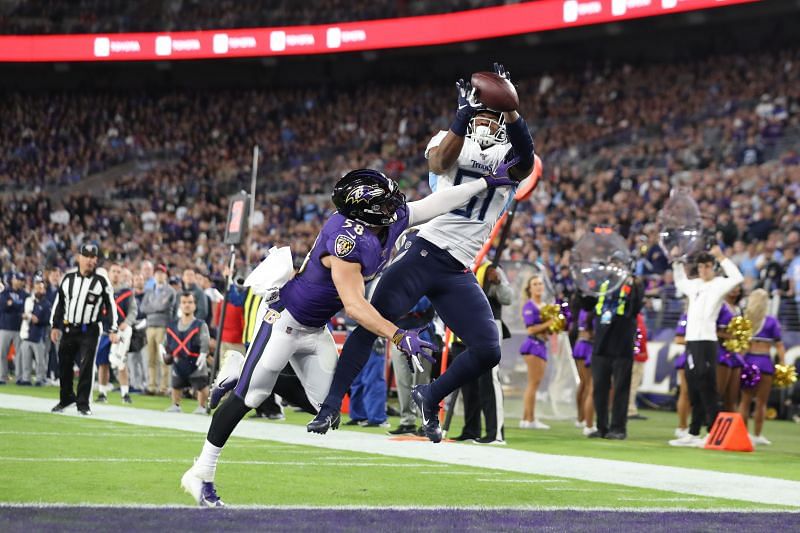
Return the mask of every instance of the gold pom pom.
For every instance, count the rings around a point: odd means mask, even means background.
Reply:
[[[739,316],[732,319],[728,324],[726,328],[726,333],[731,337],[723,341],[724,348],[730,352],[737,353],[745,353],[748,351],[751,339],[753,335],[752,324],[749,319]]]
[[[795,366],[777,364],[779,365],[775,365],[775,371],[773,385],[776,388],[785,388],[790,387],[797,382],[797,376]]]
[[[561,311],[561,306],[554,304],[545,304],[540,310],[540,315],[543,323],[553,319],[555,320],[548,329],[547,332],[552,334],[562,332],[560,331],[565,331],[567,322],[565,316]]]

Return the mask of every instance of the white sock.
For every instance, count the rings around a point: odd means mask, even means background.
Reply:
[[[123,396],[128,395],[129,391],[129,386],[127,385],[121,385],[120,387],[121,395]]]
[[[214,481],[216,468],[222,448],[214,445],[207,440],[206,440],[200,455],[194,465],[199,468],[200,472],[203,477],[203,481],[212,482]]]

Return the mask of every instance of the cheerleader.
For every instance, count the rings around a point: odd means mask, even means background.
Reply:
[[[718,394],[722,402],[724,411],[730,412],[735,411],[740,389],[740,380],[742,364],[741,359],[735,354],[726,350],[721,339],[718,348],[718,362],[716,374]],[[737,316],[741,316],[741,311],[737,304],[741,296],[741,286],[737,285],[726,296],[717,319],[718,338],[723,339],[727,338],[726,328],[732,319]]]
[[[689,397],[689,393],[685,370],[687,354],[684,350],[675,360],[674,366],[677,371],[679,388],[677,404],[677,411],[679,424],[674,433],[676,438],[682,438],[688,435],[688,420],[691,407]],[[687,321],[687,316],[685,312],[680,318],[675,332],[674,343],[679,345],[686,346],[685,333]]]
[[[775,317],[766,315],[769,302],[769,295],[765,289],[756,289],[749,296],[744,314],[745,318],[750,320],[755,333],[751,340],[749,350],[745,357],[745,364],[757,366],[761,373],[761,379],[754,389],[742,389],[742,399],[740,404],[739,411],[746,425],[752,401],[755,397],[756,406],[754,414],[754,428],[755,436],[751,436],[751,441],[755,444],[768,445],[772,443],[762,433],[768,398],[772,385],[775,367],[770,354],[771,346],[775,347],[779,362],[783,365],[785,358],[785,349],[781,339],[781,326]]]
[[[592,377],[591,370],[592,338],[593,334],[592,329],[593,314],[585,309],[581,309],[578,316],[578,338],[573,350],[573,354],[579,377],[579,383],[576,394],[576,400],[578,416],[576,427],[583,428],[583,434],[587,436],[597,430],[594,424],[594,406],[592,398]]]
[[[546,322],[541,322],[540,309],[543,304],[544,282],[541,274],[534,274],[527,282],[523,291],[527,300],[523,307],[522,313],[524,322],[527,328],[528,337],[520,347],[520,353],[526,361],[528,381],[524,395],[523,417],[520,421],[520,429],[549,429],[551,427],[535,419],[535,405],[538,388],[545,371],[547,358],[546,337],[548,328],[552,325],[555,319],[551,319]]]

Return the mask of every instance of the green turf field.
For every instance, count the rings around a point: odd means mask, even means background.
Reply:
[[[517,430],[518,419],[506,419],[506,439],[510,448],[552,454],[585,456],[671,466],[678,466],[771,477],[800,481],[800,425],[787,421],[766,421],[764,433],[774,443],[770,446],[757,448],[754,453],[717,452],[695,449],[674,448],[666,445],[676,425],[676,413],[646,410],[642,412],[650,418],[645,421],[629,421],[629,438],[625,441],[611,441],[600,439],[587,439],[568,421],[553,421],[549,431]],[[1,393],[13,393],[53,399],[53,404],[57,403],[57,388],[36,388],[8,385],[0,389]],[[134,396],[134,407],[161,410],[167,407],[168,399],[161,397]],[[295,413],[288,409],[285,421],[276,422],[263,420],[263,423],[305,425],[312,417],[304,413]],[[376,428],[345,427],[339,431],[361,431],[376,434],[384,434],[385,430]],[[187,414],[196,407],[196,402],[184,399],[182,407]],[[123,405],[117,392],[110,395],[111,405]],[[460,434],[460,421],[457,416],[454,420],[452,435]],[[398,418],[390,418],[390,423],[397,424]],[[193,447],[190,453],[197,453]]]
[[[290,445],[233,437],[224,453],[217,475],[217,486],[228,504],[336,506],[343,505],[471,506],[650,507],[706,509],[720,507],[754,507],[741,502],[557,478],[553,478],[365,454]],[[152,428],[82,418],[4,410],[0,410],[2,426],[0,483],[7,489],[0,493],[0,501],[20,503],[163,504],[193,504],[192,500],[179,489],[179,479],[202,444],[202,434]]]

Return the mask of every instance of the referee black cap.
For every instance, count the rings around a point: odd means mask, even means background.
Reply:
[[[91,243],[86,243],[81,245],[80,250],[80,255],[87,257],[98,257],[98,245]]]

